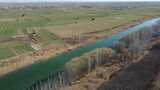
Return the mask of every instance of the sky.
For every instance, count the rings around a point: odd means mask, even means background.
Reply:
[[[160,1],[160,0],[0,0],[0,2],[58,2],[56,1],[61,2],[66,1],[64,2],[69,1],[82,2],[96,2],[94,1],[98,2],[109,1]]]

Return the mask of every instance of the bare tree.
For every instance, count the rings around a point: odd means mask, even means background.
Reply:
[[[152,38],[152,28],[150,27],[146,27],[142,28],[143,29],[138,31],[138,32],[133,33],[129,35],[128,36],[128,43],[129,41],[128,46],[129,50],[135,52],[140,52],[144,50],[144,48],[143,48],[145,44],[147,44]]]

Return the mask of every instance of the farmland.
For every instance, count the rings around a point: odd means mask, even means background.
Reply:
[[[0,10],[0,37],[12,37],[18,35],[23,35],[23,29],[29,29],[29,31],[34,28],[38,33],[38,36],[40,36],[40,43],[44,45],[41,45],[47,47],[47,45],[52,44],[56,42],[65,44],[63,43],[65,42],[60,39],[63,37],[67,37],[69,36],[82,34],[97,31],[106,30],[110,28],[128,23],[132,23],[134,21],[145,17],[146,16],[150,17],[159,15],[158,8],[155,9],[147,7],[149,8],[145,9],[147,8],[143,8],[133,9],[134,8],[118,10],[114,9],[77,9],[63,10],[59,10],[52,8],[32,9],[28,9],[20,10],[18,9]],[[3,59],[17,55],[14,53],[20,54],[26,52],[32,51],[34,50],[30,45],[29,43],[19,42],[18,43],[14,42],[6,42],[10,44],[0,43],[0,59]],[[91,17],[92,18],[96,19],[93,21],[91,21]],[[111,33],[109,32],[105,31],[109,34]]]
[[[83,21],[93,16],[96,17],[104,17],[106,12],[102,11],[97,11],[101,13],[97,15],[98,14],[94,11],[85,11],[81,12],[73,11],[70,12],[60,11],[50,9],[48,10],[24,10],[26,11],[21,10],[3,11],[1,11],[0,18],[0,37],[10,37],[18,34],[21,33],[24,28],[40,28],[42,29],[38,31],[38,33],[42,39],[42,43],[45,43],[46,46],[49,42],[50,43],[55,40],[60,39],[60,38],[52,33],[48,32],[48,31],[43,29],[43,27],[45,27],[61,25],[67,24],[74,23],[74,17],[80,17],[80,20]],[[11,45],[5,44],[4,46],[4,43],[0,43],[1,47],[1,53],[4,53],[3,55],[1,54],[0,59],[2,59],[4,58],[4,55],[8,55],[9,56],[5,56],[6,57],[14,56],[14,53],[8,48],[17,49],[20,51],[30,51],[33,49],[28,49],[30,47],[31,48],[29,44],[27,44],[23,47],[28,47],[28,48],[19,48],[19,46],[21,46],[20,42],[18,45],[10,42]],[[11,53],[13,54],[7,54],[6,49]],[[23,17],[20,15],[24,14],[25,16]],[[21,44],[24,45],[23,43]]]
[[[107,72],[108,69],[108,63],[104,64],[100,59],[103,59],[113,63],[113,68],[109,66],[111,71],[108,71],[111,75],[107,75],[108,78],[112,77],[113,74],[119,72],[118,70],[126,66],[134,61],[134,60],[138,62],[139,58],[144,58],[143,53],[145,57],[147,51],[151,53],[153,51],[147,50],[148,48],[144,48],[146,51],[142,51],[142,54],[130,52],[131,48],[135,48],[139,47],[143,49],[142,42],[138,42],[139,38],[146,39],[146,35],[149,39],[151,34],[152,33],[138,32],[138,30],[143,31],[141,27],[146,28],[152,29],[153,28],[157,30],[152,30],[154,33],[153,40],[150,44],[154,43],[154,38],[157,45],[159,45],[156,36],[159,29],[156,25],[158,23],[160,14],[160,3],[156,2],[152,3],[86,3],[64,3],[60,4],[54,3],[50,4],[38,3],[39,4],[34,3],[24,4],[25,3],[4,5],[0,3],[0,89],[5,90],[21,90],[25,89],[36,90],[42,87],[41,90],[48,90],[44,88],[54,88],[59,89],[57,87],[59,83],[63,85],[63,78],[67,77],[67,75],[63,77],[64,76],[60,74],[66,71],[66,65],[71,72],[67,73],[77,73],[78,75],[74,74],[76,78],[81,81],[81,74],[87,74],[82,72],[84,71],[87,72],[88,79],[90,73],[90,69],[92,69],[92,63],[94,68],[101,66],[102,62],[105,66]],[[128,40],[124,43],[119,44],[124,44],[129,43],[129,36],[133,36],[131,40],[134,44],[131,43],[127,46],[120,46],[114,48],[118,50],[109,47],[112,46],[125,36],[124,40]],[[104,54],[98,49],[102,47],[108,47]],[[113,56],[109,58],[107,57],[101,58],[101,55],[107,56],[112,53],[106,53],[108,52],[112,52]],[[84,53],[92,52],[93,49],[97,49],[92,55]],[[98,76],[99,77],[103,77],[104,72],[101,72],[102,74]],[[75,82],[66,82],[72,84],[76,83],[76,79]],[[156,47],[151,45],[146,45],[149,47]],[[135,35],[131,35],[132,32],[135,32]],[[73,61],[77,60],[78,65]],[[84,62],[84,66],[79,64]],[[159,62],[152,67],[156,67]],[[111,70],[115,68],[116,70],[113,72]],[[89,81],[91,80],[87,79],[83,81]],[[82,57],[84,54],[87,58]],[[97,73],[96,76],[97,77],[98,71],[94,71]],[[71,62],[71,65],[66,63]],[[46,82],[50,84],[47,86]],[[86,90],[92,90],[91,88]],[[91,81],[92,83],[94,76]],[[135,42],[132,41],[133,38]],[[54,81],[58,83],[56,84],[54,82]]]

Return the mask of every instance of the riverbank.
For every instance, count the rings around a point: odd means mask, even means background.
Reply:
[[[140,61],[127,66],[119,72],[116,73],[114,77],[113,77],[108,81],[103,82],[103,84],[97,89],[102,90],[117,90],[121,88],[121,89],[126,90],[159,90],[157,85],[160,85],[156,82],[160,81],[158,79],[159,76],[158,75],[160,63],[159,58],[160,58],[159,53],[160,53],[159,42],[153,46],[152,47],[147,55]]]
[[[55,48],[54,45],[50,45],[50,46],[44,49],[39,51],[35,51],[30,53],[19,55],[15,57],[3,60],[0,61],[0,76],[4,75],[8,73],[24,67],[25,67],[34,63],[40,62],[46,60],[48,59],[46,58],[54,57],[56,55],[66,51],[66,48],[72,49],[70,50],[86,45],[83,43],[78,43],[80,44],[66,46],[62,46]],[[105,37],[108,37],[121,31],[123,31],[127,29],[128,27],[129,29],[131,25],[132,27],[138,24],[143,22],[145,20],[153,18],[154,17],[148,17],[150,18],[145,18],[144,20],[144,18],[137,20],[132,23],[126,23],[125,25],[121,25],[116,27],[114,27],[108,30],[109,29],[105,30],[102,30],[102,32],[99,31],[97,34],[97,32],[88,34],[87,35],[91,37],[88,37],[86,43],[89,43],[94,42],[98,39],[101,39]],[[112,33],[107,34],[107,31],[112,31]],[[94,38],[92,37],[98,37],[96,38],[92,39]]]
[[[73,85],[67,86],[62,88],[62,90],[66,89],[67,90],[111,90],[117,90],[121,89],[126,90],[159,90],[159,62],[160,64],[159,57],[159,52],[160,38],[155,38],[157,39],[153,39],[151,43],[145,46],[145,50],[141,53],[137,54],[128,52],[127,48],[123,48],[121,52],[116,54],[114,57],[115,58],[110,58],[110,62],[113,62],[111,63],[107,63],[101,66],[96,67],[93,71],[87,74],[83,77],[76,81],[71,84]]]

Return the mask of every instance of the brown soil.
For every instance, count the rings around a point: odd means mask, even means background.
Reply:
[[[160,64],[160,59],[159,61],[160,55],[159,57],[160,51],[160,45],[158,41],[157,43],[153,45],[149,53],[141,60],[139,62],[133,63],[127,66],[119,72],[117,72],[117,74],[108,81],[106,81],[97,89],[102,90],[160,90],[158,84],[159,86],[159,79],[156,79],[158,78],[159,78],[159,74],[155,79],[155,77],[157,74]],[[152,86],[154,88],[149,88]],[[153,85],[152,83],[153,81]]]
[[[86,76],[75,82],[73,82],[71,86],[67,86],[61,89],[64,90],[96,90],[98,86],[100,86],[102,83],[103,82],[106,80],[109,80],[110,77],[121,68],[120,65],[116,64],[118,65],[112,65],[109,67],[97,67],[95,70],[88,74]]]
[[[157,65],[154,79],[153,79],[151,84],[148,86],[151,86],[147,89],[149,90],[160,90],[160,64],[158,62],[158,65]],[[155,55],[160,55],[160,43],[154,46],[156,47],[152,48],[156,51]],[[159,58],[158,57],[158,59],[159,59]]]
[[[159,57],[160,59],[160,56],[156,54],[158,52],[153,51],[141,61],[136,63],[134,63],[131,65],[130,65],[124,69],[112,78],[111,79],[109,82],[105,82],[101,85],[99,89],[102,90],[121,90],[119,89],[128,90],[147,90],[151,82],[155,75],[155,73],[157,69],[156,69],[160,62],[158,59]]]
[[[62,90],[97,90],[97,89],[102,83],[107,82],[113,77],[115,77],[116,73],[120,71],[121,71],[122,68],[134,62],[136,62],[140,61],[143,57],[144,56],[149,53],[147,53],[145,52],[140,55],[138,54],[129,53],[127,50],[122,50],[122,52],[118,54],[115,55],[115,56],[111,58],[109,62],[108,61],[105,65],[101,66],[98,66],[97,68],[80,79],[74,82],[69,86],[63,87]],[[101,90],[100,88],[99,90]]]
[[[158,69],[157,75],[154,79],[150,88],[150,90],[160,90],[160,66],[156,69]]]

